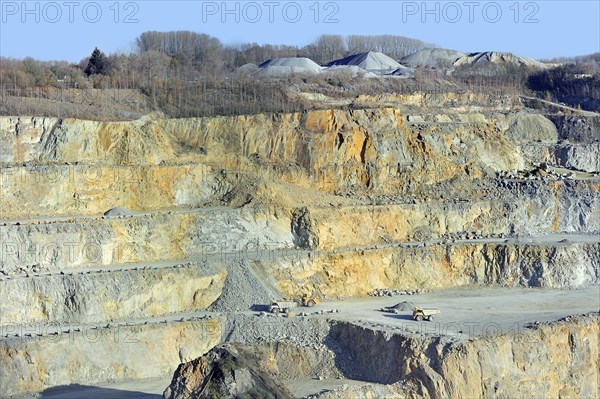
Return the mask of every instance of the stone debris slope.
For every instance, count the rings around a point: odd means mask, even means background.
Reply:
[[[403,57],[399,62],[403,65],[413,67],[420,66],[438,68],[447,68],[452,66],[456,60],[466,55],[463,53],[455,50],[439,48],[426,48]]]
[[[329,62],[324,66],[328,67],[345,65],[348,66],[357,66],[368,71],[394,71],[401,67],[399,63],[390,57],[382,53],[370,51],[351,55],[347,57]]]

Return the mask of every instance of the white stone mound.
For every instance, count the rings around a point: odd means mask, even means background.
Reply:
[[[400,66],[400,67],[390,73],[391,76],[407,78],[415,76],[415,72],[414,68],[404,67],[406,66]]]
[[[323,68],[309,58],[299,57],[290,57],[286,58],[278,58],[272,59],[260,64],[256,73],[263,76],[288,76],[294,74],[319,74]]]
[[[502,65],[513,64],[517,66],[524,65],[530,67],[541,69],[545,69],[546,65],[543,63],[533,59],[522,57],[506,52],[499,52],[490,51],[486,52],[471,53],[463,56],[454,62],[454,66],[468,65],[484,67],[491,64]]]
[[[353,65],[335,65],[337,66],[328,67],[324,68],[322,73],[327,75],[336,76],[349,76],[353,78],[360,77],[365,77],[370,78],[380,76],[378,75],[367,71],[357,66]]]
[[[329,67],[344,65],[351,66],[357,66],[368,71],[375,72],[391,72],[397,69],[401,66],[398,62],[383,53],[370,51],[368,52],[351,55],[347,57],[333,61],[324,66]]]
[[[460,58],[467,55],[459,51],[441,48],[426,48],[406,56],[400,60],[401,64],[406,66],[413,67],[419,66],[436,68],[449,67]]]

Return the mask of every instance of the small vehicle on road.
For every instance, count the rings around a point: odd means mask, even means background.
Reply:
[[[313,307],[320,303],[320,298],[306,294],[299,300],[279,300],[274,302],[270,305],[269,310],[272,313],[278,313],[282,312],[287,313],[293,308],[300,306],[309,307]]]
[[[408,311],[412,311],[412,318],[417,321],[427,320],[428,321],[432,321],[435,315],[440,313],[440,310],[437,308],[425,308],[419,307],[415,305],[411,302],[405,301],[389,307],[384,307],[380,309],[383,312],[398,314]]]
[[[434,317],[433,316],[440,313],[440,310],[437,308],[422,308],[416,307],[416,308],[413,312],[413,319],[417,321],[421,321],[424,319],[428,321],[432,321]]]
[[[301,302],[302,306],[308,307],[312,307],[319,304],[320,302],[320,298],[312,296],[310,296],[307,294],[306,294],[301,298]]]
[[[269,310],[271,313],[275,313],[275,314],[283,312],[283,313],[287,313],[292,309],[299,306],[298,302],[294,300],[280,300],[274,302],[270,305]]]

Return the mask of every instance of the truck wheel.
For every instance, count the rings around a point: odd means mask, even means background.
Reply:
[[[280,309],[276,307],[277,308],[273,308],[271,311],[272,313],[277,314],[280,312]]]
[[[289,312],[289,308],[285,308],[284,311],[285,314],[288,314]]]
[[[427,317],[427,321],[433,321],[433,315],[431,315]]]
[[[316,304],[316,302],[312,299],[308,301],[307,304],[308,307],[314,307]]]
[[[421,321],[423,320],[423,316],[419,314],[420,315],[416,315],[415,318],[416,321]]]

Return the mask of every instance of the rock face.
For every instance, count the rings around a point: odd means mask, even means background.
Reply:
[[[187,266],[136,271],[132,270],[104,271],[87,274],[75,273],[13,279],[4,282],[2,291],[6,298],[0,306],[2,322],[29,325],[48,323],[98,323],[144,317],[153,317],[177,312],[204,310],[220,296],[226,275],[224,270],[215,268],[208,264],[185,265]]]
[[[490,171],[524,169],[526,162],[515,145],[543,135],[549,146],[556,144],[556,128],[541,115],[494,115],[446,110],[446,115],[419,115],[421,122],[397,109],[383,109],[346,111],[332,110],[280,115],[264,115],[182,120],[164,120],[112,124],[64,120],[51,143],[38,130],[30,129],[17,138],[8,137],[7,153],[2,161],[14,166],[2,171],[7,187],[11,187],[12,195],[3,198],[2,213],[7,217],[19,218],[17,203],[28,207],[27,215],[76,213],[81,214],[102,214],[108,209],[118,206],[134,210],[147,210],[178,206],[200,206],[223,196],[238,183],[219,175],[218,169],[238,170],[248,174],[261,173],[282,178],[297,185],[330,191],[350,189],[356,192],[404,192],[414,185],[439,183],[463,177],[468,172],[471,180]],[[31,162],[37,159],[48,167],[15,166],[19,162]],[[57,192],[71,192],[78,196],[53,196]],[[137,149],[132,143],[143,142],[147,150]],[[103,166],[97,165],[93,159],[104,159]],[[102,194],[114,193],[110,202]],[[123,131],[127,131],[129,139],[123,140]],[[28,201],[29,197],[43,200]]]
[[[591,172],[600,172],[600,141],[584,145],[570,145],[566,144],[558,146],[555,153],[556,159],[556,163],[567,168]]]
[[[326,364],[329,370],[319,370],[320,375],[349,378],[371,383],[358,386],[347,386],[310,397],[321,398],[365,398],[381,396],[398,398],[531,397],[596,397],[599,389],[599,353],[600,314],[594,313],[556,322],[540,324],[520,331],[507,332],[458,342],[446,337],[434,337],[430,334],[408,335],[340,321],[331,321],[327,337],[307,347],[268,343],[250,344],[234,343],[215,348],[208,354],[180,365],[164,395],[164,399],[183,399],[201,397],[275,397],[288,398],[291,394],[276,380],[306,376],[307,371],[318,368],[315,355],[320,351],[311,348],[325,343],[335,360]],[[301,330],[290,335],[301,336]]]
[[[218,261],[227,258],[227,254],[242,252],[254,253],[262,251],[273,251],[279,248],[292,246],[293,237],[289,227],[289,218],[279,217],[270,217],[250,209],[211,208],[195,210],[186,210],[175,213],[165,212],[124,217],[109,217],[77,218],[45,222],[0,226],[0,238],[4,244],[0,249],[2,260],[0,270],[6,275],[47,272],[57,273],[74,269],[94,270],[101,267],[122,266],[144,262],[167,261],[176,262],[185,259],[205,260],[209,259]]]
[[[16,325],[3,326],[4,331],[10,330],[22,336],[0,340],[0,357],[2,365],[0,369],[0,390],[3,396],[17,395],[29,392],[38,392],[50,387],[72,384],[82,384],[86,385],[113,380],[154,378],[158,376],[170,374],[180,363],[190,361],[202,355],[221,341],[221,322],[217,319],[205,320],[170,323],[155,323],[131,325],[113,325],[111,329],[104,325],[91,330],[82,323],[73,324],[54,336],[57,323],[43,324],[26,329]],[[25,333],[33,334],[35,338],[23,337]]]
[[[277,279],[279,288],[287,297],[296,297],[305,292],[318,292],[329,298],[364,296],[369,292],[380,287],[395,287],[403,289],[439,289],[459,286],[478,285],[497,285],[511,287],[519,286],[570,289],[600,284],[600,245],[580,243],[551,245],[536,244],[472,244],[432,245],[400,248],[394,247],[316,253],[310,258],[292,254],[262,265]]]
[[[340,352],[348,357],[344,371],[355,378],[387,384],[402,381],[409,387],[406,397],[422,398],[507,397],[597,397],[599,390],[599,349],[600,317],[596,314],[555,323],[540,325],[517,334],[509,334],[475,340],[462,344],[453,344],[437,338],[429,339],[410,338],[343,323],[332,327],[333,339],[342,345]]]
[[[292,399],[293,396],[288,389],[259,366],[258,361],[254,355],[246,351],[228,345],[212,349],[209,353],[189,363],[180,365],[171,384],[166,390],[163,396],[166,399],[179,399],[208,398],[215,399],[238,398]]]
[[[600,283],[600,181],[598,177],[598,118],[544,115],[523,108],[518,97],[470,93],[382,95],[339,100],[349,108],[294,113],[184,119],[146,117],[130,122],[102,122],[47,118],[34,125],[24,116],[20,134],[15,134],[11,117],[0,117],[0,289],[1,293],[0,393],[25,394],[58,385],[166,376],[179,364],[192,361],[223,341],[249,345],[272,365],[255,363],[245,352],[220,352],[183,368],[170,394],[184,395],[208,385],[229,396],[280,388],[266,374],[286,378],[361,376],[336,364],[335,347],[326,347],[326,336],[363,341],[347,353],[374,351],[371,342],[386,348],[393,370],[379,370],[376,364],[364,363],[364,369],[378,370],[373,382],[398,382],[411,375],[412,386],[360,388],[359,396],[420,394],[433,397],[528,396],[534,389],[508,387],[508,374],[490,381],[496,370],[482,366],[498,349],[502,364],[526,386],[525,361],[511,359],[507,347],[513,345],[518,356],[528,356],[523,343],[512,344],[508,338],[463,345],[457,352],[435,340],[416,341],[383,332],[356,332],[355,327],[333,326],[324,318],[315,324],[303,318],[272,318],[243,315],[253,305],[312,292],[324,299],[359,297],[379,288],[408,290],[490,285],[575,289]],[[570,362],[576,372],[582,366],[579,360],[598,351],[589,341],[597,322],[556,326],[556,338],[579,355],[562,359],[548,337],[539,333],[541,357]],[[555,388],[569,397],[567,387],[578,378],[585,382],[581,397],[595,389],[588,371],[567,375],[562,365],[550,370],[555,385],[539,388],[544,397]],[[143,339],[129,347],[109,341],[110,334],[137,331]],[[202,336],[203,316],[223,311],[218,327]],[[87,345],[86,334],[102,330],[98,343]],[[468,391],[447,382],[464,378]],[[241,368],[220,366],[241,357]],[[274,320],[274,324],[248,322],[248,318]],[[540,360],[531,359],[533,369],[541,370]],[[537,370],[529,377],[543,380]],[[105,357],[95,359],[106,347]],[[315,94],[297,93],[309,99]]]

